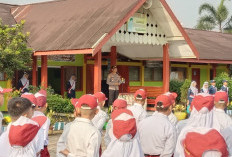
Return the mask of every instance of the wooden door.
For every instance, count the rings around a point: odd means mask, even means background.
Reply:
[[[129,67],[127,66],[117,66],[118,68],[118,72],[120,76],[121,74],[121,77],[125,79],[125,83],[120,85],[119,90],[120,93],[128,93],[129,81]]]
[[[200,69],[198,68],[192,68],[192,81],[196,81],[198,90],[200,91]]]
[[[89,94],[94,94],[94,65],[87,64],[86,71],[86,93]]]

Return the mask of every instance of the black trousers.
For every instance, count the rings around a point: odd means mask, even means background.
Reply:
[[[114,101],[118,98],[119,92],[119,90],[109,90],[109,102],[108,106],[112,105]]]
[[[69,94],[68,92],[67,95],[67,96],[69,99],[74,98],[75,98],[75,90],[71,89]]]

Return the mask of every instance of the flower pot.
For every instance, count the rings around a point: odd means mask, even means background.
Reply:
[[[175,112],[174,114],[180,122],[180,120],[186,119],[187,115],[187,113],[185,112]]]

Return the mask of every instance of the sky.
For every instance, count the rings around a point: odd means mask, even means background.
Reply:
[[[169,5],[176,16],[182,25],[187,28],[193,28],[197,23],[197,21],[199,17],[198,10],[200,5],[204,3],[209,3],[217,7],[220,3],[221,0],[166,0]],[[225,4],[227,7],[230,13],[230,17],[232,14],[232,0],[225,0]]]

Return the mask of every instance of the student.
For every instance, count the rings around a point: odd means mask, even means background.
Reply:
[[[12,89],[3,89],[0,85],[0,108],[4,103],[4,93],[7,93],[12,91]],[[3,116],[2,112],[0,112],[0,136],[2,132],[2,121],[4,117]]]
[[[209,94],[214,95],[217,91],[217,87],[214,85],[216,85],[216,81],[215,80],[211,80],[210,82],[211,84],[209,88]]]
[[[170,97],[168,98],[172,99],[171,100],[173,108],[175,107],[175,103],[177,95],[177,94],[173,92],[171,93],[172,92],[168,92],[164,94]],[[169,120],[175,127],[178,121],[177,117],[173,114],[173,113],[172,111],[168,117]]]
[[[228,157],[228,153],[227,148],[225,141],[221,135],[217,130],[210,128],[202,127],[198,127],[196,128],[192,128],[185,136],[182,141],[182,146],[180,150],[179,149],[179,157],[224,157]],[[174,156],[177,157],[178,157],[178,156]]]
[[[109,145],[105,151],[103,152],[102,157],[144,157],[138,137],[136,123],[135,117],[134,119],[133,114],[130,110],[126,109],[120,109],[114,111],[111,116],[112,117],[113,125],[113,135],[114,135]]]
[[[30,92],[29,91],[29,86],[30,84],[28,79],[29,75],[27,72],[24,72],[24,74],[22,78],[18,81],[17,89],[22,93]]]
[[[231,135],[232,131],[232,125],[230,126],[225,129],[221,131],[221,133],[225,140],[227,145],[227,148],[229,152],[229,156],[232,157],[232,133]]]
[[[187,110],[188,116],[190,113],[190,106],[193,99],[198,93],[198,89],[196,87],[197,84],[196,81],[192,81],[189,90],[188,88],[187,100],[188,98],[187,106]]]
[[[200,91],[202,93],[208,94],[209,93],[208,82],[204,82],[204,83]]]
[[[160,156],[171,157],[173,154],[175,148],[176,140],[176,131],[174,127],[168,119],[168,115],[172,112],[172,103],[168,95],[161,95],[156,98],[156,108],[157,112],[156,112],[151,116],[141,121],[138,127],[142,149],[145,155],[145,157]]]
[[[136,91],[134,95],[135,103],[134,102],[133,106],[128,107],[128,108],[133,114],[136,120],[136,124],[138,125],[140,121],[141,121],[147,117],[147,113],[144,109],[143,107],[147,98],[146,92],[142,89],[140,89]]]
[[[106,132],[104,137],[105,145],[108,146],[110,142],[112,137],[113,137],[113,132],[112,127],[113,129],[112,119],[110,119],[107,124],[106,128]],[[112,113],[113,112],[116,110],[122,109],[126,109],[127,107],[127,102],[123,99],[116,99],[113,104],[113,109]]]
[[[221,91],[223,91],[227,93],[228,94],[229,93],[228,82],[227,80],[223,80],[222,83],[223,81],[223,86],[221,87]]]
[[[219,91],[215,93],[214,102],[215,106],[213,112],[213,128],[219,131],[219,132],[224,129],[232,125],[232,120],[230,116],[225,113],[224,109],[226,108],[228,101],[228,94],[226,92],[222,91]]]
[[[61,153],[69,157],[81,156],[86,157],[99,157],[99,152],[101,141],[101,135],[98,129],[93,125],[91,121],[94,117],[97,111],[97,99],[92,95],[84,95],[79,99],[78,103],[81,107],[80,112],[81,116],[76,118],[75,121],[71,124],[69,133],[68,133],[66,145],[67,145],[67,150],[66,148],[63,152],[62,150]]]
[[[96,128],[101,132],[105,123],[108,118],[108,117],[107,113],[102,110],[103,106],[104,108],[105,102],[107,99],[104,93],[100,92],[96,93],[93,95],[97,98],[98,102],[98,108],[97,106],[98,112],[92,120],[93,123]]]
[[[59,153],[63,151],[67,148],[66,141],[67,143],[67,138],[70,128],[71,124],[74,123],[75,123],[76,118],[75,120],[66,124],[62,133],[62,134],[59,139],[57,143],[57,151],[56,156],[59,157],[66,157],[61,153]],[[74,107],[74,117],[77,118],[75,117],[80,117],[80,106],[78,106],[78,99],[74,98],[76,99],[71,99],[71,102]]]
[[[75,94],[76,84],[76,76],[75,75],[71,75],[70,79],[67,84],[67,88],[66,86],[67,90],[67,96],[69,99],[74,98],[75,98]]]
[[[12,122],[8,125],[7,130],[1,135],[0,140],[0,157],[37,157],[38,154],[39,156],[40,150],[38,146],[38,133],[40,129],[41,126],[45,123],[46,119],[42,117],[43,118],[36,118],[30,119],[32,116],[34,111],[34,107],[35,107],[28,99],[20,97],[16,97],[18,98],[12,98],[8,103],[8,112],[12,118]]]
[[[33,117],[44,117],[46,118],[46,122],[44,124],[41,128],[42,133],[43,131],[43,136],[40,138],[42,138],[44,142],[43,143],[43,150],[41,152],[40,157],[50,157],[50,155],[47,148],[48,144],[48,133],[50,125],[50,119],[46,117],[44,113],[46,112],[47,108],[47,97],[46,99],[47,94],[45,90],[41,90],[35,94],[35,97],[37,101],[37,103],[34,113]]]

